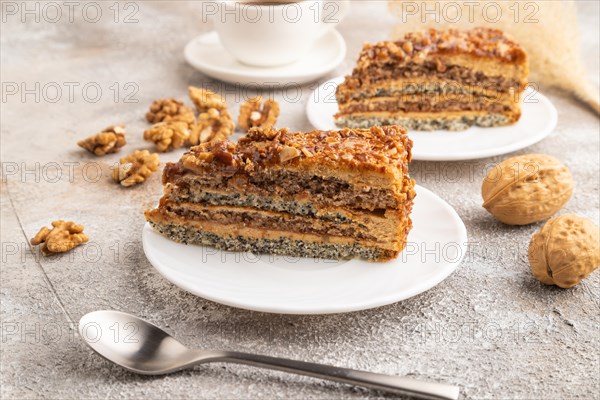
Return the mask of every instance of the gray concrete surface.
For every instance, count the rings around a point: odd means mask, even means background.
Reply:
[[[108,168],[120,155],[97,159],[80,150],[74,142],[110,124],[127,123],[129,148],[150,148],[142,139],[145,110],[153,99],[169,96],[184,98],[187,86],[215,83],[183,62],[182,49],[188,40],[211,27],[200,21],[200,2],[121,2],[115,23],[114,2],[102,2],[102,16],[95,24],[95,3],[77,3],[70,22],[67,6],[57,3],[63,11],[60,20],[46,2],[6,2],[2,2],[1,46],[2,76],[2,163],[1,221],[2,261],[0,281],[2,333],[1,338],[0,397],[5,398],[79,399],[84,398],[191,398],[214,399],[251,398],[388,398],[393,396],[301,377],[232,365],[213,365],[155,379],[128,374],[92,353],[76,335],[75,324],[83,314],[96,309],[116,309],[138,314],[164,327],[189,345],[241,350],[459,384],[463,398],[527,399],[598,398],[600,392],[599,297],[600,272],[570,291],[542,286],[531,277],[525,255],[530,236],[542,226],[508,227],[496,222],[481,207],[480,188],[484,167],[505,157],[455,163],[413,163],[413,176],[452,204],[466,223],[472,244],[464,263],[451,277],[430,291],[395,305],[342,315],[314,316],[270,315],[226,307],[188,294],[164,280],[145,259],[141,246],[142,211],[156,201],[162,191],[158,174],[139,187],[125,191],[108,181]],[[599,119],[564,93],[545,90],[560,112],[558,128],[544,141],[518,153],[541,152],[559,157],[572,169],[576,185],[575,195],[562,212],[573,212],[599,221]],[[376,2],[356,3],[350,16],[339,27],[349,46],[347,61],[331,76],[348,72],[363,41],[385,38],[395,21]],[[61,217],[82,223],[92,242],[60,257],[44,258],[26,244],[41,226]],[[591,81],[598,82],[598,3],[585,1],[580,6],[585,55],[589,60]],[[300,101],[283,104],[282,126],[309,129],[303,108],[312,85],[304,86]],[[237,87],[220,84],[236,116]],[[160,157],[165,162],[179,158],[181,150]],[[39,22],[22,7],[33,9],[40,6]],[[130,12],[138,22],[124,23]],[[94,86],[103,91],[95,103]],[[136,102],[125,102],[126,95]]]

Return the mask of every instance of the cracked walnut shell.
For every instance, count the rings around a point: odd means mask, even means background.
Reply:
[[[117,126],[109,126],[102,131],[85,139],[78,142],[79,146],[98,156],[102,156],[111,153],[118,152],[126,143],[124,125],[119,125]]]
[[[89,239],[83,232],[84,228],[83,226],[70,221],[57,220],[52,223],[53,228],[42,227],[34,237],[30,241],[31,245],[35,246],[43,243],[42,252],[46,256],[51,254],[65,252],[70,250],[80,245],[89,241]]]
[[[492,169],[486,176],[482,186],[483,207],[496,217],[501,222],[512,225],[524,225],[544,220],[550,217],[560,210],[568,201],[571,197],[573,192],[573,179],[568,167],[554,157],[541,154],[531,154],[514,157],[505,160]]]
[[[193,110],[186,106],[182,102],[172,98],[160,99],[153,102],[148,113],[146,114],[146,118],[149,122],[154,124],[164,122],[184,122],[191,127],[195,124],[195,116]]]
[[[533,236],[528,249],[528,256],[532,272],[536,279],[547,285],[556,285],[563,288],[573,287],[597,269],[600,264],[600,232],[598,226],[586,219],[573,214],[567,214],[548,220],[539,232]]]
[[[160,152],[167,152],[184,146],[188,140],[193,129],[190,129],[187,123],[183,122],[163,122],[154,125],[144,132],[144,139],[155,143],[156,149]]]
[[[158,170],[160,161],[158,154],[154,153],[150,154],[148,150],[138,150],[133,153],[121,159],[119,163],[112,169],[112,177],[114,181],[125,187],[129,187],[143,182],[151,175]]]
[[[238,122],[240,129],[244,130],[248,130],[255,127],[260,128],[273,128],[275,125],[280,112],[279,104],[275,100],[269,99],[262,103],[262,98],[260,96],[249,99],[241,105]]]

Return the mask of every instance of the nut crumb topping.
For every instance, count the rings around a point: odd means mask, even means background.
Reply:
[[[301,152],[297,148],[290,146],[284,146],[279,149],[279,159],[281,163],[284,163],[293,159],[300,156]]]
[[[114,126],[109,126],[102,131],[85,139],[78,142],[79,146],[98,156],[102,156],[111,153],[118,152],[126,143],[124,125],[118,125]]]
[[[370,129],[345,129],[338,131],[316,131],[304,133],[293,133],[286,129],[278,130],[261,130],[253,129],[249,131],[247,135],[238,141],[238,148],[253,161],[259,163],[270,163],[275,162],[272,155],[290,147],[298,150],[298,154],[293,157],[302,159],[317,158],[310,162],[336,162],[340,159],[354,166],[367,169],[374,170],[397,161],[410,161],[412,143],[406,135],[404,129],[396,126],[387,126],[385,127],[374,127]],[[290,150],[285,150],[285,154],[291,154]]]
[[[241,105],[238,122],[239,128],[246,131],[252,128],[259,128],[266,129],[273,128],[277,121],[280,111],[279,105],[275,100],[269,99],[262,103],[262,97],[258,96],[248,100]]]
[[[42,227],[34,237],[30,241],[31,245],[35,246],[43,243],[42,254],[46,256],[56,253],[60,253],[68,251],[80,245],[89,241],[89,239],[83,232],[84,228],[83,226],[70,221],[57,220],[52,223],[53,228]]]
[[[374,44],[365,44],[358,61],[357,68],[363,69],[373,65],[381,65],[393,63],[423,62],[429,54],[456,53],[466,53],[480,57],[493,57],[505,62],[519,62],[526,59],[526,53],[513,39],[501,30],[480,27],[469,30],[460,30],[456,29],[440,30],[430,29],[425,31],[407,33],[404,38],[395,42],[387,41]]]
[[[291,132],[287,129],[276,130],[272,129],[268,130],[252,129],[235,144],[226,140],[202,144],[193,148],[181,158],[181,167],[193,170],[217,170],[233,174],[238,170],[252,170],[256,168],[275,166],[287,163],[295,163],[299,166],[324,165],[331,168],[343,168],[361,171],[383,172],[400,170],[406,174],[411,156],[412,141],[408,137],[404,129],[397,126],[388,126],[366,129],[331,131]],[[165,169],[166,174],[175,169],[176,164],[172,164]]]
[[[114,181],[125,187],[129,187],[143,182],[151,175],[158,170],[160,161],[158,154],[149,152],[148,150],[138,150],[133,153],[120,159],[119,163],[112,169],[112,177]]]

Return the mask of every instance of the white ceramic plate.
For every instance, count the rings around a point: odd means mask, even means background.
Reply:
[[[473,127],[464,131],[438,131],[426,132],[410,131],[409,135],[414,142],[413,153],[413,159],[418,160],[443,161],[465,160],[489,157],[509,153],[532,145],[543,139],[552,132],[557,123],[557,112],[550,100],[540,93],[530,88],[525,92],[522,108],[522,115],[518,123],[510,126],[489,128]],[[338,106],[335,96],[337,85],[343,81],[343,77],[338,77],[322,84],[310,97],[307,106],[307,115],[310,122],[316,129],[325,130],[339,129],[334,122],[334,115],[338,110]]]
[[[226,252],[203,246],[178,244],[156,233],[147,223],[143,230],[143,247],[148,260],[164,277],[176,285],[198,296],[231,306],[265,312],[292,314],[320,314],[349,312],[386,305],[417,295],[435,286],[451,274],[459,265],[467,250],[467,233],[463,222],[451,206],[427,189],[417,186],[417,195],[412,216],[414,226],[409,236],[406,249],[397,259],[384,263],[375,263],[359,260],[339,261]]]
[[[189,64],[207,75],[217,79],[235,84],[265,86],[280,86],[307,83],[325,75],[333,70],[344,60],[346,53],[346,45],[342,36],[334,29],[330,29],[315,45],[303,59],[288,65],[270,68],[263,68],[246,65],[239,62],[223,48],[216,32],[211,32],[198,36],[187,44],[184,51],[185,58]]]

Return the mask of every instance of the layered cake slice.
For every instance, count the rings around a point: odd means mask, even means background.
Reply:
[[[335,115],[336,124],[341,127],[364,128],[376,125],[398,124],[410,130],[462,130],[474,125],[486,127],[512,124],[519,120],[521,113],[520,105],[522,94],[527,85],[528,67],[527,54],[518,44],[500,30],[485,28],[478,28],[466,31],[452,29],[444,31],[430,30],[423,32],[407,34],[401,41],[365,44],[354,70],[338,87],[336,95],[340,111]]]
[[[167,164],[163,173],[164,194],[157,208],[146,212],[146,218],[156,230],[175,241],[213,246],[225,250],[337,259],[358,258],[381,261],[396,257],[404,247],[411,226],[410,213],[415,195],[414,182],[409,176],[408,164],[411,159],[411,142],[401,127],[387,126],[360,130],[320,131],[291,133],[287,130],[252,130],[235,144],[229,141],[211,142],[194,147],[176,163]]]

